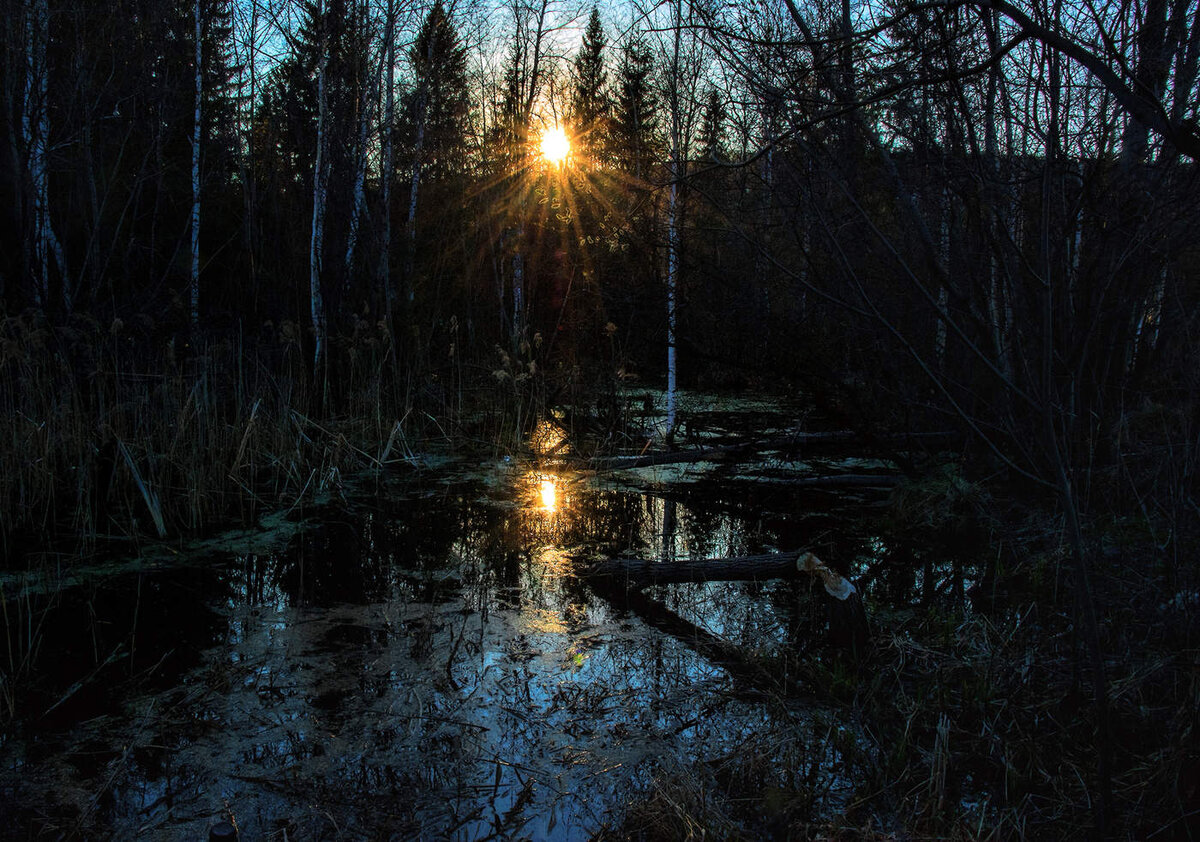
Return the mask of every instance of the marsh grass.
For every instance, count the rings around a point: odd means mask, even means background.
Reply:
[[[917,610],[867,600],[875,638],[857,663],[818,647],[771,653],[767,671],[796,677],[773,704],[793,717],[749,740],[728,755],[688,767],[660,770],[634,800],[613,838],[657,838],[662,828],[679,828],[661,838],[1086,840],[1096,838],[1092,805],[1099,789],[1089,682],[1081,670],[1072,594],[1058,579],[1062,551],[1044,543],[1039,552],[1031,545],[998,588],[1010,589],[985,612],[950,600]],[[1114,769],[1113,838],[1188,839],[1200,832],[1200,685],[1196,670],[1200,625],[1200,598],[1155,600],[1169,580],[1146,582],[1154,558],[1102,552],[1097,566],[1111,685],[1111,722],[1117,747]],[[828,729],[813,727],[822,715],[831,716]]]
[[[24,582],[10,594],[0,582],[0,617],[4,624],[4,638],[3,667],[0,671],[0,726],[9,722],[17,715],[20,692],[32,674],[39,657],[43,640],[43,628],[53,606],[54,595],[48,602],[37,597],[35,588],[31,588]]]
[[[57,326],[32,313],[0,320],[0,540],[10,563],[42,545],[67,540],[76,552],[88,552],[102,540],[127,540],[140,536],[170,540],[234,521],[250,522],[269,509],[291,505],[312,494],[337,488],[348,474],[414,459],[414,449],[430,437],[445,441],[460,435],[469,412],[491,418],[476,433],[504,446],[513,446],[536,414],[542,389],[532,356],[515,365],[504,383],[480,377],[485,389],[459,386],[449,395],[436,378],[392,365],[385,337],[364,322],[331,343],[329,368],[315,381],[305,359],[304,331],[293,323],[265,326],[253,343],[236,336],[207,340],[192,348],[183,337],[166,334],[145,318],[105,325],[79,315]],[[484,412],[464,407],[463,394],[475,395]]]
[[[0,660],[0,722],[37,712],[17,709],[40,670],[42,625],[58,592],[52,579],[64,564],[140,554],[148,541],[170,545],[234,524],[252,524],[271,512],[294,509],[322,496],[338,495],[350,476],[409,466],[429,436],[445,437],[454,420],[436,420],[448,408],[436,393],[411,387],[419,377],[390,363],[386,335],[361,322],[331,343],[329,369],[316,381],[306,360],[303,330],[294,324],[265,325],[252,343],[237,335],[209,338],[195,346],[141,317],[105,325],[80,315],[55,325],[35,312],[0,320],[0,575],[9,587],[0,591],[0,619],[5,623]]]

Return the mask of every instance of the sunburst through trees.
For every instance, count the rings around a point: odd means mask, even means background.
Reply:
[[[571,143],[562,127],[557,126],[544,131],[541,137],[540,148],[542,157],[549,163],[560,166],[565,162],[571,151]]]

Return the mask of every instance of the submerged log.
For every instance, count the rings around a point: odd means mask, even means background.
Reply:
[[[636,456],[619,456],[604,458],[595,458],[591,460],[592,466],[599,470],[618,470],[670,464],[682,464],[706,461],[720,461],[736,456],[750,455],[770,447],[758,442],[750,442],[731,445],[722,445],[683,451],[652,452]]]
[[[734,557],[665,562],[628,558],[611,559],[593,564],[581,571],[584,578],[610,585],[624,584],[628,588],[639,588],[659,584],[720,581],[759,581],[796,578],[803,574],[812,576],[820,581],[829,597],[831,641],[859,653],[869,640],[869,627],[861,597],[854,585],[810,552],[791,552]]]
[[[659,600],[650,597],[641,591],[614,587],[615,582],[608,582],[609,586],[598,591],[615,606],[632,612],[645,624],[675,639],[715,665],[719,666],[753,690],[771,696],[783,692],[792,693],[797,690],[794,680],[789,681],[788,676],[767,670],[744,649],[710,632],[676,613]]]
[[[687,582],[764,580],[795,578],[804,573],[814,575],[821,579],[830,595],[843,600],[856,591],[854,585],[831,569],[811,553],[788,552],[732,557],[685,560],[670,562],[631,558],[619,558],[596,562],[583,570],[584,578],[624,579],[628,584],[639,586]]]

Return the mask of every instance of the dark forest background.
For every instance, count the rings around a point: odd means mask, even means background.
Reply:
[[[0,524],[6,555],[53,531],[94,537],[131,528],[167,536],[250,515],[432,436],[506,447],[551,407],[601,438],[616,429],[631,387],[663,384],[672,347],[682,387],[804,392],[832,426],[864,433],[954,431],[964,443],[954,471],[986,492],[982,513],[1011,525],[1038,511],[1043,535],[1060,535],[1101,743],[1107,747],[1106,615],[1122,587],[1095,573],[1117,563],[1135,566],[1152,602],[1195,594],[1200,242],[1196,237],[1200,12],[1195,0],[1045,0],[665,2],[576,8],[563,0],[431,4],[404,0],[0,0]],[[541,132],[558,124],[572,137],[572,156],[559,166],[538,154]]]
[[[266,393],[306,413],[447,416],[473,387],[519,373],[551,404],[611,394],[614,379],[662,382],[668,342],[677,346],[684,385],[800,384],[855,427],[960,429],[970,436],[970,461],[1058,495],[1123,510],[1149,492],[1186,485],[1193,453],[1196,97],[1200,34],[1194,3],[1164,0],[1103,6],[884,3],[878,6],[762,3],[740,10],[702,4],[584,10],[550,2],[451,7],[376,0],[67,3],[29,0],[4,7],[0,294],[5,309],[3,371],[11,448],[41,447],[46,481],[84,472],[108,439],[139,440],[111,416],[153,391],[149,379],[210,372],[205,395],[234,427]],[[8,471],[6,516],[22,523],[71,502]],[[573,157],[561,167],[542,161],[536,146],[541,130],[559,123],[572,135]],[[67,457],[50,444],[77,425]]]

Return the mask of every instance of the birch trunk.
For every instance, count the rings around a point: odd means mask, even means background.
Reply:
[[[377,98],[378,87],[364,83],[360,97],[359,114],[359,128],[356,151],[356,164],[353,194],[353,203],[344,264],[343,288],[348,295],[350,290],[353,260],[365,204],[365,179],[367,164],[367,146],[369,126],[373,116],[372,111]],[[364,27],[366,24],[367,8],[364,1],[362,13]]]
[[[326,320],[321,290],[321,274],[326,196],[324,148],[325,144],[327,46],[324,45],[318,73],[318,119],[315,162],[313,178],[313,209],[310,248],[310,295],[311,317],[314,334],[314,376],[318,377],[325,349]]]
[[[391,188],[394,175],[394,158],[393,129],[395,118],[394,84],[395,60],[394,30],[396,13],[394,0],[388,0],[385,25],[386,57],[384,72],[385,100],[381,166],[381,195],[382,207],[380,260],[377,280],[383,291],[388,325],[395,354],[395,294],[390,278],[391,247],[392,243],[391,220]]]
[[[428,90],[423,84],[418,103],[417,127],[414,145],[414,156],[411,175],[409,203],[406,224],[406,247],[403,276],[402,306],[407,309],[413,300],[414,293],[413,275],[415,264],[416,228],[416,217],[426,131]]]
[[[945,312],[948,304],[948,292],[950,281],[950,236],[952,201],[949,190],[947,187],[943,190],[940,206],[940,258],[945,269],[945,277],[938,290],[938,305],[941,312]],[[939,372],[944,374],[947,348],[947,328],[945,320],[938,318],[936,322],[935,335],[935,357]]]
[[[365,203],[366,147],[369,116],[364,112],[359,123],[358,150],[356,154],[356,169],[353,193],[353,201],[344,264],[344,288],[348,294],[351,286],[353,261]]]
[[[200,171],[200,161],[202,118],[202,19],[201,8],[202,0],[195,0],[194,9],[194,72],[195,86],[194,119],[192,142],[192,185],[193,199],[191,225],[191,267],[189,291],[191,325],[194,334],[199,330],[199,234],[201,210]]]
[[[677,400],[676,295],[679,257],[678,206],[678,186],[677,182],[678,158],[677,139],[673,138],[671,157],[671,181],[668,198],[667,309],[667,383],[666,406],[666,431],[669,436],[676,428]]]
[[[512,278],[513,300],[512,333],[511,337],[514,353],[518,348],[523,327],[524,293],[524,269],[523,254],[521,250],[524,232],[524,227],[520,225],[515,234],[517,246],[512,259],[513,280]]]
[[[677,410],[676,401],[677,376],[676,357],[676,291],[679,267],[679,182],[681,175],[681,109],[679,88],[681,84],[680,56],[682,35],[680,0],[674,3],[674,28],[670,88],[671,127],[670,176],[667,215],[667,257],[666,276],[667,298],[667,361],[666,436],[670,436],[675,431]]]
[[[1001,84],[1001,76],[997,67],[993,65],[988,72],[985,105],[984,132],[985,158],[989,183],[989,204],[991,209],[986,222],[989,240],[987,305],[990,331],[998,368],[1006,379],[1011,379],[1014,370],[1010,354],[1011,343],[1009,333],[1011,322],[1006,309],[1009,298],[1001,273],[1002,232],[1007,230],[1004,195],[1000,167],[997,105]],[[999,24],[998,16],[994,11],[988,13],[985,19],[985,31],[989,50],[994,54],[999,48],[998,28]]]
[[[540,0],[536,6],[523,7],[532,17],[532,37],[528,35],[530,24],[518,4],[512,6],[517,34],[517,43],[527,50],[528,60],[521,59],[518,64],[519,77],[517,92],[524,95],[519,102],[520,110],[515,116],[512,127],[513,136],[523,142],[527,137],[530,119],[540,88],[544,48],[548,32],[547,25],[550,0]],[[524,242],[525,200],[523,196],[518,201],[518,223],[513,234],[516,243],[512,259],[512,301],[511,342],[515,354],[519,349],[524,323],[525,297],[523,246]],[[525,176],[519,170],[515,176],[519,179]],[[521,72],[527,66],[528,72]]]
[[[256,187],[257,183],[255,133],[249,130],[246,134],[247,153],[242,158],[242,174],[244,213],[244,228],[249,264],[250,283],[252,294],[257,295],[258,286],[257,279],[257,252],[258,246],[255,223],[256,215]],[[246,40],[245,54],[239,63],[249,75],[249,96],[246,101],[245,125],[253,127],[255,119],[255,104],[257,100],[257,48],[258,0],[249,0],[249,19]]]
[[[47,48],[49,40],[49,21],[48,0],[28,0],[26,8],[26,70],[24,111],[22,123],[26,147],[27,165],[33,192],[34,216],[34,301],[39,308],[50,304],[50,264],[52,257],[60,276],[62,301],[68,313],[72,307],[72,297],[62,248],[52,226],[49,204],[48,177],[48,143],[49,129]]]

